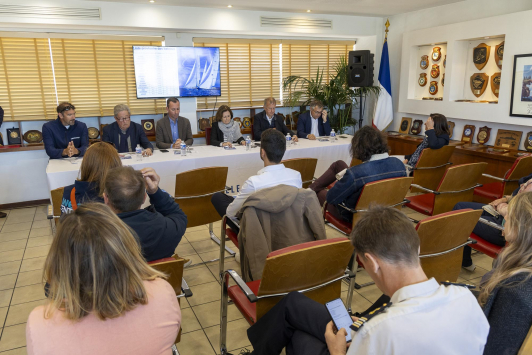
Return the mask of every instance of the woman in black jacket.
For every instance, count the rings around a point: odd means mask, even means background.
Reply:
[[[245,145],[245,140],[241,133],[239,125],[233,121],[233,111],[226,105],[221,105],[218,110],[215,117],[216,122],[213,123],[211,133],[210,143],[214,146],[221,146],[219,147],[227,146],[231,147],[233,143]],[[223,140],[225,136],[227,140]]]
[[[415,151],[412,155],[405,155],[404,164],[414,167],[417,163],[422,151],[427,148],[434,149],[439,149],[449,144],[450,136],[449,138],[450,133],[446,118],[444,115],[435,113],[430,115],[425,124],[425,137],[421,143],[417,147]]]
[[[484,276],[481,282],[481,291],[479,297],[479,302],[482,307],[490,325],[490,330],[484,351],[484,355],[501,354],[510,355],[518,353],[532,325],[532,191],[516,195],[509,204],[505,227],[505,237],[508,244],[498,256],[494,269]]]

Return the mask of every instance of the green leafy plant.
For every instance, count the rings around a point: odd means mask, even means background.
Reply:
[[[348,67],[345,55],[338,59],[334,66],[334,73],[324,80],[324,70],[318,67],[316,77],[308,79],[301,76],[289,76],[283,79],[283,89],[289,93],[286,102],[291,108],[299,106],[307,106],[312,99],[317,99],[323,102],[325,106],[329,111],[329,117],[331,125],[339,134],[344,133],[347,128],[357,123],[351,116],[351,111],[352,107],[358,108],[360,96],[379,95],[381,89],[375,86],[351,89],[348,85]]]

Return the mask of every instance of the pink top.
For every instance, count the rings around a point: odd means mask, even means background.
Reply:
[[[168,282],[162,279],[157,279],[153,281],[145,281],[144,285],[148,294],[148,304],[139,306],[120,317],[102,321],[92,314],[87,315],[79,321],[73,322],[64,318],[61,311],[55,311],[50,319],[44,319],[45,306],[39,306],[32,311],[27,322],[26,333],[27,351],[29,355],[96,355],[136,354],[143,355],[171,355],[171,348],[175,341],[179,330],[181,318],[181,311],[174,291]]]

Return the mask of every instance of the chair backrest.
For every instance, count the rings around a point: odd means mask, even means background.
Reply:
[[[455,146],[445,146],[436,150],[427,148],[422,151],[414,170],[413,175],[414,179],[413,183],[427,188],[433,190],[435,190],[448,167],[447,163],[448,163],[455,149]],[[418,189],[412,188],[412,192],[420,191]]]
[[[482,213],[482,210],[465,209],[450,212],[426,218],[419,222],[416,227],[420,240],[420,250],[421,264],[428,277],[433,277],[439,282],[445,281],[456,282],[460,272],[463,253],[463,247],[456,248],[467,241]],[[442,254],[428,257],[422,257],[426,255],[438,254]]]
[[[376,181],[365,184],[360,195],[355,208],[357,210],[367,210],[372,205],[392,206],[397,205],[396,208],[400,209],[403,206],[399,204],[404,200],[413,179],[412,177],[402,177],[398,178],[393,178]],[[353,214],[353,219],[352,226],[354,227],[358,220],[363,216],[363,212],[358,212]]]
[[[211,203],[211,198],[214,193],[225,191],[227,177],[228,171],[228,167],[207,167],[184,172],[176,175],[175,195],[176,201],[187,216],[188,220],[187,228],[203,225],[220,220],[222,219]]]
[[[205,130],[206,145],[210,145],[211,143],[211,135],[212,127],[206,127]]]
[[[433,216],[442,213],[449,212],[459,202],[468,202],[472,201],[474,189],[475,185],[478,183],[488,164],[484,162],[479,163],[475,163],[458,165],[450,167],[445,173],[436,189],[439,192],[446,192],[455,191],[455,193],[442,193],[435,196],[434,203]]]
[[[315,158],[297,158],[293,159],[290,159],[282,161],[286,168],[289,168],[300,172],[302,178],[303,184],[303,188],[308,188],[312,182],[315,172],[318,160]]]
[[[53,212],[53,216],[56,217],[60,217],[61,215],[61,205],[63,196],[64,188],[65,187],[61,187],[51,191],[51,197]],[[59,218],[54,218],[54,219],[56,226],[59,222]]]
[[[512,166],[505,175],[503,179],[510,180],[518,180],[532,173],[532,156],[518,157]],[[503,195],[510,195],[515,189],[519,187],[518,181],[508,181],[504,183]]]
[[[335,279],[343,275],[353,252],[353,246],[347,238],[342,237],[305,243],[275,251],[269,254],[264,268],[258,292],[258,296],[275,294],[307,289]],[[315,290],[304,294],[310,298],[323,304],[341,296],[341,280]],[[283,297],[273,297],[258,300],[256,308],[257,321]]]
[[[362,164],[362,161],[356,158],[352,158],[350,165],[350,167],[356,166]]]
[[[531,327],[518,353],[518,355],[527,355],[532,354],[532,327]]]

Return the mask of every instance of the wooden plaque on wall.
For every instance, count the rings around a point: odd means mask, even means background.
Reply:
[[[403,117],[401,120],[401,124],[399,129],[399,133],[406,134],[408,134],[409,133],[412,122],[412,118],[408,117]]]
[[[491,77],[490,83],[491,85],[491,89],[494,95],[498,98],[499,96],[499,91],[501,76],[501,72],[500,72],[493,74]]]
[[[147,136],[155,136],[155,126],[154,119],[147,119],[145,120],[141,120],[141,124],[143,128],[146,135]]]
[[[423,122],[422,120],[415,120],[413,123],[412,127],[410,131],[410,133],[414,135],[418,135],[421,131]]]
[[[489,140],[490,136],[491,128],[490,128],[486,126],[479,128],[479,131],[477,135],[477,140],[479,144],[484,144]]]
[[[473,61],[478,70],[482,70],[486,65],[489,59],[490,55],[490,46],[489,46],[484,43],[482,43],[473,49]]]
[[[470,84],[472,92],[477,98],[481,96],[485,91],[489,80],[489,76],[484,73],[474,73],[470,78]]]
[[[451,121],[448,121],[448,125],[450,134],[449,133],[449,138],[452,138],[454,131],[455,123]]]
[[[514,150],[519,150],[520,143],[522,136],[522,131],[516,131],[501,129],[499,129],[495,140],[494,147],[507,149]]]
[[[504,41],[495,47],[495,59],[496,63],[500,70],[501,69],[502,69],[503,58],[504,52],[504,43],[505,43]]]
[[[464,127],[463,134],[461,140],[463,142],[471,145],[474,134],[476,127],[473,125],[467,125]]]
[[[525,143],[524,141],[525,148],[527,151],[532,152],[532,131],[530,132],[528,132],[525,137]]]

